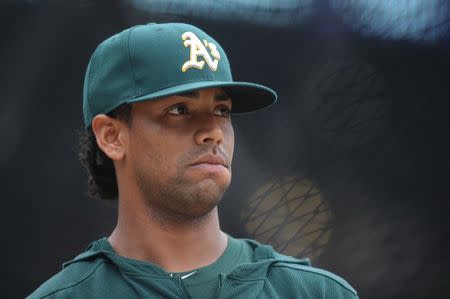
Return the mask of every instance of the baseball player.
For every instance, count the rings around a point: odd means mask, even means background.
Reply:
[[[132,27],[108,38],[97,47],[88,64],[84,82],[83,109],[86,131],[80,156],[89,173],[89,188],[92,195],[105,199],[118,199],[118,222],[110,236],[93,242],[87,250],[63,265],[63,270],[40,286],[29,298],[316,298],[358,298],[355,290],[343,279],[326,271],[311,267],[307,260],[301,260],[275,252],[271,247],[252,240],[234,238],[221,230],[218,217],[217,205],[231,182],[234,135],[230,114],[257,110],[272,105],[277,99],[276,93],[269,88],[257,84],[233,81],[227,56],[218,42],[201,30],[191,25],[178,23],[158,24],[154,23]]]

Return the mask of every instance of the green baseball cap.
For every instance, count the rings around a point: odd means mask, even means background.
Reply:
[[[145,101],[198,89],[212,87],[223,87],[231,97],[233,102],[232,113],[239,113],[257,110],[273,104],[277,98],[276,93],[270,88],[253,83],[233,81],[229,61],[222,47],[210,36],[195,26],[181,23],[170,23],[162,24],[150,23],[129,28],[108,38],[97,47],[90,59],[85,76],[83,92],[83,109],[85,125],[89,127],[93,119],[97,114],[108,113],[122,104]]]

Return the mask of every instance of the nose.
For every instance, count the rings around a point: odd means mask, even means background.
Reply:
[[[194,137],[195,141],[198,145],[203,145],[208,144],[212,145],[221,144],[223,141],[223,131],[221,127],[214,120],[210,119],[207,121],[205,118],[201,126],[198,128],[196,132]]]

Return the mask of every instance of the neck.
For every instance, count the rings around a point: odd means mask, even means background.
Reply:
[[[169,272],[184,272],[206,266],[216,261],[223,253],[227,245],[227,236],[221,231],[218,218],[217,207],[200,219],[193,219],[189,221],[177,222],[166,220],[153,216],[157,213],[145,204],[127,201],[119,198],[119,209],[117,225],[108,240],[117,254],[134,259],[147,261],[155,264]]]

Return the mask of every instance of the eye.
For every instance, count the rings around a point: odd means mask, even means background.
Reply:
[[[169,114],[176,115],[182,115],[187,114],[188,111],[186,106],[184,105],[179,104],[171,108],[168,112]]]
[[[224,106],[216,108],[216,115],[225,117],[229,117],[231,112],[231,109],[230,108],[226,106]]]

